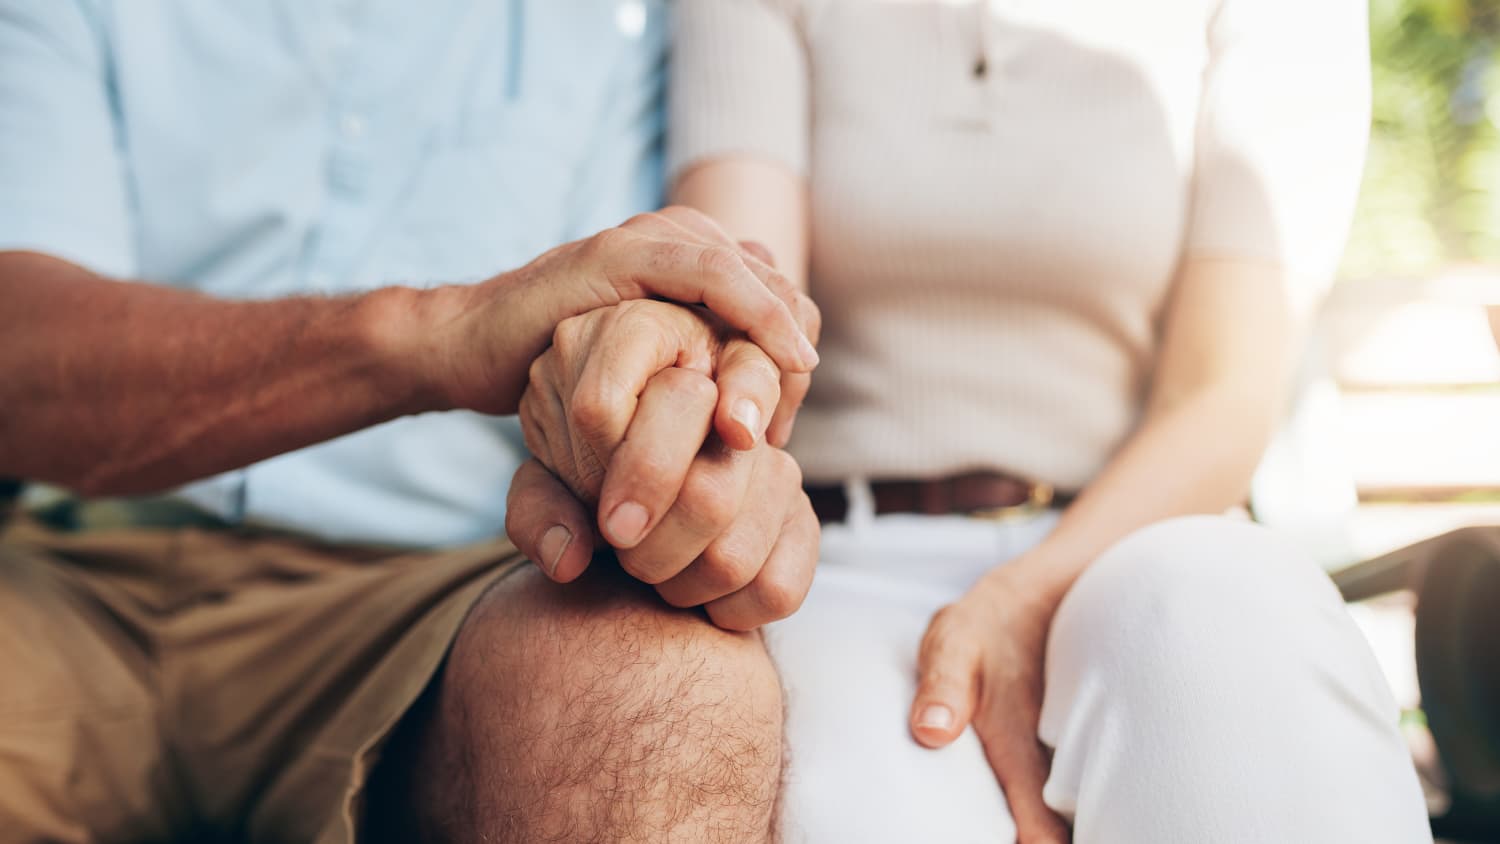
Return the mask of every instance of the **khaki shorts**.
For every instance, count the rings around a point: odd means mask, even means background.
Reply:
[[[0,534],[0,842],[158,841],[349,842],[356,840],[364,787],[382,744],[437,671],[469,608],[488,586],[525,563],[503,539],[454,551],[413,553],[332,545],[265,531],[205,528],[58,531],[18,516]]]

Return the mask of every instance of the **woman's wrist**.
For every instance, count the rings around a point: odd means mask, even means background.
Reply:
[[[1058,605],[1086,565],[1062,555],[1045,543],[991,571],[985,578],[1008,591],[1019,593],[1029,598],[1037,605],[1051,609]]]

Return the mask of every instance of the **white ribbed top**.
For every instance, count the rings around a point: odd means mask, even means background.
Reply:
[[[673,173],[704,159],[743,154],[780,162],[809,178],[813,215],[811,285],[825,318],[820,367],[790,446],[809,479],[931,477],[977,468],[1005,470],[1070,489],[1084,486],[1138,423],[1157,345],[1157,318],[1184,255],[1275,261],[1309,282],[1281,292],[1303,311],[1333,273],[1352,212],[1368,124],[1368,67],[1364,0],[1068,0],[998,0],[984,5],[883,0],[685,0],[679,3],[670,146]]]

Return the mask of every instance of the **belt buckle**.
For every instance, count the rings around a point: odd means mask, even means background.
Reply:
[[[987,508],[970,511],[964,514],[973,519],[1000,522],[1014,521],[1033,516],[1050,508],[1055,496],[1055,489],[1050,483],[1032,483],[1027,501],[1020,504],[1001,507]]]

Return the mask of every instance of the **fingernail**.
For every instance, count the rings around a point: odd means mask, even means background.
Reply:
[[[799,353],[805,367],[811,369],[817,366],[820,360],[819,356],[815,348],[809,339],[804,335],[799,335]]]
[[[574,535],[564,525],[554,525],[545,532],[541,538],[539,551],[542,558],[541,562],[549,575],[555,575],[560,560],[572,541]]]
[[[730,417],[740,424],[750,436],[752,442],[758,441],[761,434],[761,412],[758,406],[752,401],[743,397],[733,403]]]
[[[917,726],[924,729],[946,730],[952,727],[954,720],[954,713],[949,707],[939,704],[934,704],[926,706],[921,712],[917,721]]]
[[[643,506],[633,501],[627,501],[617,506],[608,517],[605,526],[612,543],[618,546],[632,546],[640,540],[649,519],[649,514]]]

